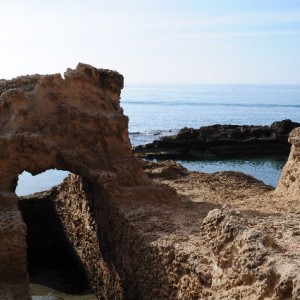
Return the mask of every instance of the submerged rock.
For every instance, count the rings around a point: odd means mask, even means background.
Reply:
[[[220,125],[204,126],[198,129],[188,128],[181,129],[177,135],[173,136],[164,137],[149,144],[135,147],[133,151],[142,155],[140,156],[151,158],[159,157],[164,158],[189,158],[230,157],[255,156],[266,156],[270,155],[283,156],[287,156],[290,150],[290,146],[288,142],[288,135],[293,129],[300,126],[300,123],[293,122],[290,120],[282,120],[284,121],[274,122],[271,126],[227,125]]]

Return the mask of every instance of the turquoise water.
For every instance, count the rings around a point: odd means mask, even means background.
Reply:
[[[286,161],[279,158],[258,158],[256,159],[250,158],[244,160],[238,159],[218,160],[210,161],[212,160],[198,161],[189,161],[179,160],[178,162],[188,169],[192,171],[198,171],[212,173],[227,170],[236,171],[240,171],[257,178],[267,184],[275,187],[278,183],[279,177],[280,179],[282,169]]]
[[[148,143],[165,135],[175,134],[180,129],[184,127],[191,127],[196,128],[207,125],[222,124],[270,125],[275,121],[290,119],[296,122],[300,122],[300,85],[177,85],[173,84],[153,85],[133,85],[126,85],[122,92],[121,105],[124,109],[124,113],[129,116],[129,132],[132,145],[136,145]],[[187,169],[209,172],[228,170],[240,171],[253,176],[276,187],[285,160],[273,158],[259,158],[257,159],[208,161],[180,161]],[[27,194],[47,189],[56,184],[60,183],[66,175],[60,171],[49,171],[44,175],[31,177],[28,173],[20,176],[17,191],[19,195]]]

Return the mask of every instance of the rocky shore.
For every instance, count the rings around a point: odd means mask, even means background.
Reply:
[[[81,63],[74,69],[68,69],[65,74],[23,76],[10,80],[0,80],[0,87],[0,300],[31,300],[29,268],[37,251],[46,252],[52,247],[65,250],[85,276],[97,299],[138,299],[149,300],[172,299],[176,300],[219,299],[267,300],[300,299],[300,163],[300,128],[293,129],[289,136],[291,151],[277,188],[273,188],[254,178],[238,172],[222,172],[211,174],[188,171],[173,161],[158,164],[144,161],[132,153],[128,132],[128,121],[119,103],[124,78],[116,72],[96,68]],[[186,129],[178,134],[191,145],[175,149],[178,153],[198,149],[197,140],[202,138],[210,147],[202,151],[211,155],[234,153],[286,153],[290,146],[284,146],[291,127],[300,125],[286,120],[268,127],[244,126],[224,126],[215,136],[211,128],[197,131]],[[47,192],[19,199],[15,193],[18,177],[24,170],[37,174],[52,168],[71,171],[70,176],[60,185]],[[215,150],[223,139],[222,151]],[[242,143],[236,146],[241,136]]]
[[[293,122],[290,120],[274,122],[271,126],[227,125],[220,125],[204,126],[198,129],[188,128],[181,129],[177,135],[164,137],[149,144],[134,147],[134,152],[139,154],[143,157],[148,158],[175,159],[212,158],[246,157],[271,156],[288,156],[290,150],[290,146],[288,142],[288,135],[293,129],[300,126],[300,123]]]
[[[174,161],[166,161],[162,163],[145,162],[142,167],[147,175],[157,187],[167,186],[177,192],[179,202],[174,202],[170,199],[157,201],[134,201],[103,203],[105,210],[104,216],[109,217],[110,232],[106,238],[112,244],[100,249],[90,249],[92,258],[99,251],[111,251],[110,258],[120,273],[125,295],[116,295],[115,299],[225,299],[264,299],[269,300],[300,299],[300,258],[299,254],[300,236],[299,226],[300,218],[300,207],[297,195],[287,197],[285,188],[275,189],[250,176],[237,172],[220,172],[212,174],[197,172],[190,172]],[[63,184],[55,188],[49,193],[43,193],[22,199],[23,210],[30,203],[48,203],[50,193],[59,219],[48,229],[55,228],[62,219],[67,235],[74,239],[71,244],[82,243],[91,232],[87,227],[82,227],[89,212],[82,213],[81,207],[85,207],[87,200],[82,192],[82,180],[77,176],[71,175]],[[71,199],[78,199],[77,203],[63,202],[66,190]],[[82,235],[76,237],[73,220],[80,226]],[[63,221],[70,216],[66,210],[72,211],[71,223]],[[102,229],[108,230],[106,222],[103,218]],[[28,223],[28,232],[37,230]],[[42,227],[47,222],[40,220]]]

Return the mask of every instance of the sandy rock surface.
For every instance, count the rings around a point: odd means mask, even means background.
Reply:
[[[178,299],[192,300],[201,299],[274,299],[300,299],[299,227],[300,215],[299,195],[300,189],[300,128],[293,129],[289,141],[293,147],[276,190],[243,173],[223,172],[212,174],[190,172],[173,162],[168,161],[162,164],[144,163],[144,173],[141,159],[133,155],[128,135],[128,120],[120,106],[120,93],[123,86],[123,76],[115,72],[96,68],[80,63],[75,70],[68,69],[63,78],[60,74],[23,76],[10,80],[0,80],[0,295],[0,299],[29,300],[26,252],[26,226],[18,209],[18,197],[14,194],[19,174],[26,170],[34,174],[53,168],[67,170],[73,173],[59,186],[47,193],[38,195],[33,201],[53,201],[55,214],[66,238],[68,247],[84,270],[91,286],[98,299],[141,299],[145,300]],[[285,122],[283,127],[276,123],[264,143],[273,141],[272,130],[279,130],[279,141],[285,135]],[[275,147],[267,147],[276,153],[281,149],[275,138]],[[232,131],[229,137],[230,142],[242,132]],[[240,149],[248,150],[252,141],[247,140]],[[180,134],[185,137],[190,135],[189,130]],[[265,134],[254,128],[254,134]]]
[[[86,64],[79,63],[75,69],[67,69],[63,76],[60,74],[44,75],[39,74],[22,76],[9,80],[0,80],[0,270],[0,299],[8,299],[29,300],[29,294],[26,255],[26,226],[18,209],[18,198],[15,193],[19,175],[25,170],[35,175],[50,169],[66,170],[82,176],[89,184],[91,194],[102,194],[97,198],[93,198],[93,213],[96,214],[97,204],[102,198],[103,193],[108,199],[117,195],[121,199],[120,190],[129,187],[148,185],[148,181],[143,174],[139,160],[132,155],[131,147],[128,135],[128,120],[120,106],[120,96],[124,80],[122,75],[116,72],[105,69],[98,69]],[[100,284],[99,270],[102,266],[112,287],[102,292],[107,296],[111,292],[116,294],[118,289],[122,294],[122,289],[118,284],[118,280],[114,274],[113,266],[106,266],[104,261],[101,267],[87,267],[86,271],[91,278],[99,278],[94,291],[103,290]],[[97,243],[97,220],[93,220],[95,243]],[[78,252],[78,259],[83,261],[87,255],[83,250]],[[94,255],[89,257],[101,257],[101,253],[94,250]],[[150,185],[147,190],[152,190]]]
[[[194,299],[205,297],[209,299],[300,299],[300,199],[289,197],[271,187],[266,185],[252,177],[239,172],[220,172],[211,174],[196,172],[189,172],[175,162],[168,161],[158,164],[145,161],[144,169],[155,182],[166,184],[176,190],[183,203],[197,203],[201,206],[215,207],[202,219],[200,244],[205,245],[205,251],[201,246],[202,261],[206,261],[207,266],[205,276],[207,283],[207,294],[198,294]],[[187,241],[185,246],[181,246],[182,251],[191,258],[192,253],[187,254],[188,249],[192,247]],[[206,269],[199,263],[198,268]],[[173,174],[170,179],[169,174]]]

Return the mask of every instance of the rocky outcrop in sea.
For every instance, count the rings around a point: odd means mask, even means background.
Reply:
[[[288,135],[293,129],[300,126],[300,123],[293,122],[290,120],[274,122],[271,126],[227,125],[220,125],[204,126],[198,129],[188,128],[181,129],[177,135],[167,136],[148,144],[134,147],[134,152],[139,153],[142,157],[153,158],[185,159],[190,158],[217,158],[255,156],[268,156],[272,155],[279,156],[287,156],[290,150],[290,146],[288,142]]]

